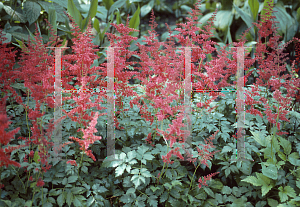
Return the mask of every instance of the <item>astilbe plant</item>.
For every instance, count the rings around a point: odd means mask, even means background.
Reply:
[[[115,80],[116,102],[121,108],[122,96],[132,96],[136,97],[129,103],[132,108],[134,104],[140,108],[140,112],[150,123],[154,134],[159,134],[165,141],[169,141],[171,150],[162,158],[165,164],[172,163],[170,159],[172,155],[184,159],[178,148],[173,146],[177,143],[185,143],[183,126],[184,106],[171,107],[171,103],[175,100],[179,101],[180,96],[177,91],[183,89],[183,83],[178,82],[178,75],[183,69],[184,56],[176,54],[174,46],[175,36],[183,47],[197,47],[192,50],[192,62],[200,60],[198,68],[192,63],[192,76],[193,86],[202,90],[208,89],[215,90],[229,86],[228,78],[237,72],[236,66],[237,52],[224,50],[230,45],[223,47],[212,61],[203,63],[206,55],[212,53],[216,44],[210,40],[213,18],[204,30],[197,27],[199,12],[198,7],[190,13],[193,17],[188,19],[188,23],[181,25],[184,29],[177,29],[181,34],[171,36],[169,41],[160,44],[156,39],[154,15],[152,10],[150,37],[145,37],[148,47],[137,43],[140,53],[129,51],[129,44],[138,38],[130,36],[129,33],[136,30],[128,28],[128,20],[126,26],[113,24],[121,36],[107,34],[110,40],[111,47],[120,47],[115,50],[115,61],[114,70]],[[47,150],[54,144],[45,139],[41,119],[45,112],[40,113],[42,103],[48,104],[49,108],[54,108],[53,97],[44,95],[54,93],[53,80],[53,71],[49,70],[54,61],[53,56],[47,55],[46,48],[37,34],[34,43],[29,40],[28,47],[23,50],[22,57],[19,63],[20,67],[12,71],[13,54],[7,56],[5,48],[1,47],[0,53],[6,55],[2,64],[10,70],[1,69],[1,76],[6,90],[10,91],[14,97],[26,110],[26,118],[30,119],[33,126],[30,130],[34,133],[28,139],[22,138],[26,141],[26,145],[38,146],[39,154],[43,167],[44,172],[51,166],[47,161]],[[100,110],[104,109],[97,103],[103,103],[102,97],[107,97],[105,93],[98,93],[99,97],[93,104],[91,100],[91,95],[83,91],[87,87],[92,88],[98,85],[106,87],[107,83],[103,81],[92,81],[96,78],[91,74],[96,74],[106,76],[107,70],[107,65],[103,63],[103,67],[91,67],[93,60],[97,58],[96,51],[91,43],[90,26],[85,33],[79,32],[79,28],[75,26],[70,16],[73,26],[74,55],[62,55],[62,64],[65,68],[62,72],[62,78],[63,88],[70,90],[75,88],[67,84],[73,77],[77,77],[81,86],[77,96],[74,92],[70,98],[63,98],[64,102],[72,99],[76,102],[70,105],[75,108],[70,111],[63,111],[71,120],[79,123],[81,128],[77,130],[84,134],[80,137],[71,136],[71,139],[78,142],[83,152],[95,161],[95,158],[87,147],[102,138],[92,135],[97,131],[95,127],[98,116],[104,115],[93,112],[87,113],[93,106]],[[283,47],[279,48],[278,42],[279,37],[275,35],[269,38],[268,44],[262,43],[262,38],[268,38],[275,30],[271,17],[257,25],[260,35],[254,59],[245,59],[245,70],[248,70],[255,60],[259,62],[260,66],[258,70],[260,78],[253,88],[246,100],[246,105],[260,104],[251,97],[259,94],[258,85],[271,87],[274,91],[274,99],[279,102],[274,115],[266,98],[261,97],[260,101],[266,108],[265,112],[269,122],[276,125],[280,129],[279,119],[283,121],[288,121],[285,117],[293,92],[299,85],[299,80],[287,75],[283,76],[284,83],[279,81],[280,72],[284,72],[283,61]],[[32,96],[36,104],[35,111],[23,103],[21,99],[9,85],[18,79],[24,80],[24,85],[28,88],[27,99]],[[135,72],[124,72],[123,68],[127,66],[126,60],[132,55],[140,55],[142,69],[141,73]],[[203,149],[197,148],[201,163],[207,166],[207,162],[217,152],[211,152],[207,149],[214,148],[210,138],[210,144],[202,145]],[[145,90],[145,94],[140,96],[129,87],[126,83],[132,75],[136,75],[140,79]],[[5,121],[0,132],[6,135],[0,144],[8,144],[16,130],[7,135],[4,129],[8,127],[8,119],[2,115]],[[160,128],[153,123],[157,121],[164,122],[170,114],[174,119],[167,129]],[[199,108],[208,108],[210,103],[217,98],[217,94],[210,93],[211,98],[204,103],[197,104]],[[5,156],[2,149],[1,154],[8,165],[17,163],[9,161],[9,154],[13,149],[9,147]],[[218,173],[213,173],[198,180],[200,188],[208,180]],[[149,113],[147,105],[140,102],[141,98],[144,103],[148,102],[155,110],[154,114]],[[237,47],[243,47],[246,41],[243,37],[239,43],[233,43]],[[252,107],[248,112],[264,116],[261,112]],[[39,188],[46,183],[39,177],[36,184]],[[279,90],[283,86],[288,90],[285,98]],[[273,52],[266,57],[267,47],[273,48]],[[53,129],[53,124],[49,123],[48,137],[52,136],[49,132]],[[77,166],[76,160],[69,160],[68,164]],[[191,161],[195,162],[194,158],[186,151]],[[150,141],[150,135],[147,140],[155,146],[155,140]],[[29,158],[33,157],[33,151],[30,149]],[[200,70],[206,68],[206,75]],[[28,180],[33,180],[32,176],[28,176]],[[54,40],[47,45],[54,45]],[[252,72],[246,74],[247,79]],[[5,105],[4,98],[1,105]],[[165,50],[159,51],[162,46]],[[89,127],[87,123],[92,120]],[[232,58],[227,57],[232,54]],[[103,68],[103,72],[98,71]]]

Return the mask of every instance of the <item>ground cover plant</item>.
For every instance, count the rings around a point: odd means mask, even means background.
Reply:
[[[145,45],[137,44],[139,51],[129,51],[130,43],[138,38],[129,35],[135,30],[126,25],[113,25],[119,33],[108,35],[111,47],[120,47],[115,52],[114,68],[116,104],[116,158],[123,161],[97,161],[105,158],[106,141],[105,128],[107,96],[103,90],[92,94],[82,91],[87,88],[106,87],[107,63],[97,66],[93,63],[98,57],[91,41],[90,30],[82,34],[73,22],[73,55],[62,55],[62,88],[69,90],[77,88],[78,92],[63,98],[63,142],[61,160],[48,161],[54,154],[52,149],[51,134],[53,130],[54,87],[53,82],[54,56],[46,47],[62,44],[58,43],[52,30],[53,38],[46,46],[36,31],[34,41],[23,47],[22,57],[16,65],[14,61],[14,54],[5,44],[1,45],[1,101],[1,144],[6,148],[1,148],[1,206],[21,205],[26,206],[183,206],[295,206],[299,205],[300,181],[299,155],[300,151],[298,123],[299,113],[289,110],[299,85],[299,80],[291,73],[281,74],[286,72],[284,47],[291,42],[280,44],[272,16],[267,14],[255,25],[259,35],[255,49],[254,58],[248,57],[249,51],[245,55],[245,80],[255,71],[258,75],[256,83],[246,87],[246,158],[254,161],[228,161],[235,158],[235,94],[224,94],[218,103],[214,101],[218,96],[215,92],[195,94],[193,110],[192,152],[187,151],[184,136],[183,80],[186,65],[184,50],[174,46],[176,41],[183,47],[196,47],[191,50],[191,70],[193,87],[203,90],[234,89],[237,81],[233,79],[237,69],[237,50],[228,50],[229,46],[242,47],[246,42],[245,37],[241,37],[240,42],[222,47],[210,40],[211,36],[212,20],[203,30],[197,27],[199,12],[196,7],[187,23],[179,25],[180,34],[171,36],[165,43],[159,43],[156,38],[154,16],[152,12],[150,36],[145,37]],[[129,85],[128,80],[134,75],[139,81],[138,87]],[[128,72],[123,68],[130,68],[133,64],[140,65],[139,72]],[[141,61],[133,63],[126,61],[133,55],[138,56]],[[184,155],[190,157],[190,163],[180,162]],[[214,51],[218,54],[210,60],[206,57]],[[295,61],[290,70],[296,70]],[[259,67],[253,67],[255,61]],[[300,41],[294,37],[293,41]],[[20,96],[25,92],[26,96]]]

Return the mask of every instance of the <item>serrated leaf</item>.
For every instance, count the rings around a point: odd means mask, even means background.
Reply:
[[[289,186],[285,186],[284,189],[281,185],[278,189],[279,189],[279,193],[280,201],[282,202],[286,202],[284,201],[288,200],[288,196],[292,197],[292,198],[296,197],[296,194],[293,188]]]
[[[266,166],[262,164],[262,171],[263,175],[264,175],[274,180],[277,180],[278,176],[278,174],[277,167],[275,165],[271,164],[268,164],[270,165],[266,167]]]
[[[233,149],[232,148],[228,146],[224,146],[222,150],[221,154],[229,152],[233,152]]]
[[[151,173],[145,168],[142,168],[140,171],[141,175],[145,177],[152,177]]]
[[[64,194],[60,194],[57,199],[57,202],[60,207],[63,206],[64,202],[65,204],[65,199]]]
[[[298,153],[294,152],[288,156],[288,161],[292,164],[296,166],[300,166],[300,162]]]
[[[281,137],[279,137],[280,144],[283,148],[286,155],[289,155],[291,152],[291,143],[287,140]]]
[[[74,194],[83,194],[81,193],[85,191],[86,190],[82,187],[73,187],[72,189],[71,187],[71,192]]]
[[[143,158],[147,160],[153,160],[154,158],[154,156],[149,153],[147,153],[143,155]]]
[[[74,198],[73,194],[69,191],[67,194],[66,201],[66,203],[70,206],[74,199]]]
[[[115,171],[116,173],[116,177],[117,177],[123,174],[126,167],[126,164],[123,163],[123,164],[117,167]]]
[[[223,186],[222,191],[221,190],[222,194],[227,194],[227,195],[231,194],[232,190],[229,186]]]
[[[79,176],[73,175],[69,177],[68,178],[68,183],[73,183],[77,181],[78,177]]]
[[[242,181],[250,183],[255,186],[262,186],[263,184],[259,182],[259,181],[256,177],[252,176],[248,176],[244,179],[240,181]]]

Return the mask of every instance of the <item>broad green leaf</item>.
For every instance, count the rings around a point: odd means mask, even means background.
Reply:
[[[109,11],[111,7],[114,3],[114,1],[112,0],[103,0],[102,2],[107,10],[108,11]]]
[[[297,14],[296,17],[298,22],[300,22],[300,6],[297,10]]]
[[[30,25],[37,20],[40,15],[41,10],[41,6],[38,3],[30,1],[26,1],[24,4],[24,13],[29,23],[29,25]]]
[[[113,11],[114,12],[115,9],[118,9],[122,7],[126,2],[125,0],[119,0],[117,1],[110,7],[108,15],[109,13],[110,15]]]
[[[148,2],[149,3],[141,7],[141,17],[144,17],[145,16],[153,9],[154,5],[154,0],[152,0]]]
[[[277,28],[278,26],[285,35],[285,40],[288,41],[292,39],[296,33],[297,31],[297,24],[294,18],[292,18],[290,14],[287,13],[285,8],[284,7],[280,5],[276,5],[274,8],[274,13],[272,14],[276,17],[276,21],[280,22],[275,24]]]
[[[254,28],[252,24],[253,22],[253,21],[250,15],[244,11],[234,4],[234,7],[235,9],[241,17],[244,22],[245,22],[249,29],[251,26],[250,32],[253,37],[255,36]]]
[[[68,0],[68,9],[67,9],[70,14],[74,19],[76,24],[80,27],[82,28],[82,19],[81,14],[77,8],[76,7],[73,1],[74,0]]]
[[[110,26],[110,22],[112,22],[113,18],[113,12],[110,17],[110,19],[109,24],[108,22],[102,33],[99,34],[100,38],[101,43],[102,42],[104,38],[105,33],[108,29]]]
[[[100,32],[99,21],[96,17],[94,20],[94,22],[93,26],[98,33],[99,35]]]
[[[214,23],[216,27],[223,31],[225,31],[229,26],[230,28],[231,22],[232,24],[233,15],[231,11],[227,10],[222,10],[217,12],[216,19]]]
[[[129,23],[129,27],[132,28],[137,29],[139,28],[140,20],[139,13],[140,15],[140,8],[138,5],[138,8],[131,19]],[[137,36],[138,32],[132,33],[134,32],[130,32],[129,35]]]
[[[57,19],[57,14],[54,7],[52,5],[49,9],[48,18],[48,20],[52,26],[55,32],[56,35],[57,33],[57,23],[56,25]],[[48,30],[48,35],[50,38],[51,33],[50,35],[50,30]]]
[[[19,21],[21,23],[26,23],[27,21],[26,16],[17,11],[16,11],[9,6],[4,5],[3,9],[4,9],[6,13],[10,16],[12,16],[12,19],[15,21]]]
[[[268,164],[270,165],[266,167],[266,166],[262,164],[262,171],[263,175],[264,175],[274,180],[277,180],[278,177],[277,170],[276,166],[272,164]]]
[[[91,2],[89,10],[88,15],[82,22],[82,30],[85,31],[88,25],[89,18],[92,18],[90,19],[94,18],[97,12],[97,10],[98,0],[92,0],[92,2]]]
[[[253,19],[253,21],[256,21],[257,13],[258,15],[259,5],[259,1],[257,0],[248,0],[248,3],[252,13]]]
[[[116,19],[117,20],[117,24],[121,24],[122,22],[119,9],[118,8]]]

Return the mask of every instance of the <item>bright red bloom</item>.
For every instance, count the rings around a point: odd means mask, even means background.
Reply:
[[[40,177],[39,180],[38,180],[36,185],[38,186],[36,187],[40,187],[44,186],[45,183],[44,182]]]

